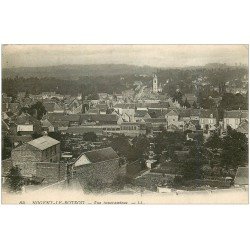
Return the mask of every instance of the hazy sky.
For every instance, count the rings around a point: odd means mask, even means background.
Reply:
[[[103,64],[108,63],[120,64],[147,65],[157,67],[195,66],[202,65],[209,63],[226,63],[232,65],[236,63],[248,64],[248,45],[4,45],[2,48],[2,64],[4,68],[11,67],[22,67],[47,66],[65,64]]]

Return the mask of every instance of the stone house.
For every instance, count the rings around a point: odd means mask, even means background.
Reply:
[[[11,158],[13,165],[19,167],[23,176],[28,177],[37,176],[37,172],[41,171],[37,169],[38,167],[38,163],[51,163],[57,163],[56,166],[61,167],[58,164],[60,161],[61,154],[60,149],[60,142],[46,135],[28,142],[12,150],[11,154]],[[51,171],[48,167],[43,171]]]
[[[217,121],[217,116],[218,116],[216,111],[214,110],[205,109],[201,109],[200,112],[200,118],[199,118],[201,129],[205,130],[212,131],[216,129]]]
[[[227,126],[229,126],[233,129],[237,129],[241,123],[245,120],[248,120],[248,111],[246,110],[233,110],[229,111],[226,111],[224,112],[223,127],[225,131],[227,128]]]
[[[116,180],[118,176],[126,174],[125,173],[123,168],[120,164],[119,157],[115,151],[111,147],[105,148],[85,152],[81,155],[78,158],[73,164],[71,169],[73,178],[77,178],[83,187],[90,186],[99,187],[104,185],[104,186],[112,184]]]

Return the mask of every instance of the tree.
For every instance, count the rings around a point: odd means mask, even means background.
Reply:
[[[211,137],[209,137],[205,145],[206,147],[214,149],[218,149],[222,147],[223,140],[220,138],[218,133],[214,133]]]
[[[42,102],[39,101],[35,104],[31,105],[31,106],[28,111],[29,114],[33,116],[37,115],[36,116],[36,118],[39,120],[41,120],[44,115],[46,114],[46,110],[42,103]]]
[[[227,136],[225,136],[223,140],[222,147],[221,163],[227,168],[231,167],[235,168],[240,165],[243,165],[248,162],[248,140],[245,135],[232,129],[228,128],[227,132]]]
[[[38,138],[42,136],[42,135],[36,132],[36,131],[32,134],[32,138],[33,140]]]
[[[206,98],[205,98],[200,101],[200,106],[204,109],[212,109],[216,107],[215,103],[212,98],[208,98],[210,97]]]
[[[173,101],[177,101],[181,106],[182,104],[182,96],[183,96],[182,92],[178,91],[176,91],[173,96]]]
[[[197,159],[191,159],[182,165],[182,170],[183,178],[187,180],[198,179],[200,179],[202,176],[202,166],[201,162]]]
[[[167,151],[167,157],[168,157],[172,158],[173,156],[174,151],[180,148],[184,143],[186,139],[185,134],[181,132],[173,132],[163,131],[163,132],[158,134],[154,139],[155,146],[154,151],[157,154],[161,154],[163,150]]]
[[[197,104],[194,100],[192,107],[195,109],[197,108]]]
[[[20,168],[16,167],[12,167],[10,170],[9,175],[8,173],[7,178],[10,190],[14,192],[16,192],[21,191],[22,187],[24,184],[24,180],[21,174],[21,172]]]
[[[12,143],[9,136],[3,136],[2,139],[2,158],[3,160],[8,158],[11,157]]]
[[[116,136],[118,137],[113,137],[111,140],[111,146],[119,155],[124,156],[128,159],[131,151],[131,146],[129,142],[127,137],[123,134],[121,135]]]
[[[48,136],[54,138],[55,140],[62,141],[62,136],[61,132],[57,131],[53,132],[49,132],[48,135]]]
[[[96,142],[98,137],[97,136],[94,132],[88,132],[83,134],[83,139],[86,141]]]
[[[143,153],[144,155],[147,151],[150,145],[149,139],[145,136],[144,135],[140,135],[140,136],[134,138],[133,143],[133,144],[132,148],[135,154],[135,160],[143,157]]]
[[[247,97],[244,97],[240,94],[235,94],[235,95],[231,93],[225,93],[222,97],[222,99],[219,106],[220,110],[239,110],[237,109],[247,110],[248,108],[248,101]]]
[[[166,129],[164,125],[162,124],[160,125],[159,126],[159,131],[163,132],[167,130]]]
[[[187,97],[185,101],[183,104],[183,106],[187,107],[185,108],[190,108],[191,106],[187,100]]]

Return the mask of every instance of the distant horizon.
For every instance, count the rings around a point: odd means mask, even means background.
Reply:
[[[159,69],[159,70],[164,69],[184,68],[192,68],[205,67],[209,65],[215,64],[222,65],[230,67],[245,67],[249,66],[247,64],[237,63],[237,65],[233,64],[222,63],[216,62],[213,62],[202,65],[196,65],[178,66],[169,66],[161,67],[146,65],[127,64],[125,63],[103,63],[99,64],[95,63],[91,64],[65,64],[51,65],[33,66],[18,66],[6,67],[2,67],[2,69],[11,69],[30,68],[42,68],[51,67],[70,66],[86,66],[105,65],[122,65],[139,67],[143,68],[144,67]]]
[[[48,67],[68,65],[129,65],[141,67],[170,68],[203,67],[209,64],[225,64],[229,66],[233,66],[237,65],[248,66],[248,45],[2,45],[2,69],[42,67]]]

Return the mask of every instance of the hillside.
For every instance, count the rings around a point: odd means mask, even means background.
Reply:
[[[103,76],[120,75],[143,74],[147,74],[151,75],[154,72],[155,68],[147,66],[143,66],[143,67],[131,65],[121,64],[94,64],[92,65],[63,65],[43,67],[28,67],[8,68],[2,69],[2,77],[5,78],[24,77],[26,78],[31,77],[53,77],[63,79],[69,79],[74,80],[87,75],[94,76]]]

